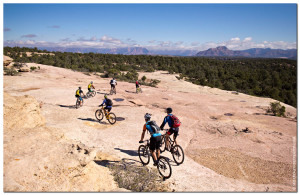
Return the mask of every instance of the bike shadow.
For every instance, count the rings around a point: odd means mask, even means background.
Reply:
[[[98,122],[100,121],[90,118],[78,118],[78,119],[86,121],[94,122]]]
[[[159,154],[162,156],[166,158],[169,162],[171,166],[179,166],[175,161],[164,155]]]
[[[113,149],[118,150],[131,156],[138,156],[138,154],[137,150],[124,150],[119,148],[115,148]]]
[[[116,117],[116,121],[122,121],[126,119],[122,117]]]
[[[72,109],[76,109],[76,106],[74,105],[59,105],[60,107]]]
[[[125,92],[129,93],[133,93],[136,94],[136,91],[132,92],[132,91],[125,90]]]

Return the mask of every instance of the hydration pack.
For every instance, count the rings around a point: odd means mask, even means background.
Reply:
[[[149,125],[150,125],[151,129],[150,131],[148,128],[148,132],[149,131],[151,135],[154,134],[159,133],[160,129],[160,128],[156,123],[155,121],[150,121],[146,124]]]
[[[112,100],[110,99],[106,99],[106,105],[108,106],[112,106],[113,104]]]
[[[174,115],[170,115],[171,118],[173,122],[173,127],[179,127],[181,124],[180,120]]]

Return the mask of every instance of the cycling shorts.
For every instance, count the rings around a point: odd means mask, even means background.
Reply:
[[[157,136],[155,137],[151,137],[150,140],[150,145],[149,149],[152,151],[156,150],[154,149],[159,149],[161,144],[161,136]]]
[[[115,84],[111,84],[111,88],[115,88]]]
[[[93,92],[92,88],[88,88],[89,93],[90,92]]]
[[[110,112],[112,108],[111,106],[107,106],[103,109],[109,110],[107,111]]]
[[[179,127],[171,127],[167,133],[168,135],[172,135],[174,132],[174,139],[176,139],[178,135],[179,129]]]

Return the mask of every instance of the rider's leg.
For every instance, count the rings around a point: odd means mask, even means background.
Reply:
[[[169,134],[167,132],[166,137],[166,149],[169,150]]]
[[[178,145],[177,142],[177,137],[179,132],[179,128],[178,127],[174,129],[174,134],[173,138],[176,145]]]

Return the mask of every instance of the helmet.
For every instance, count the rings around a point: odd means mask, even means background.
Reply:
[[[91,84],[93,84],[93,81],[91,81]]]
[[[151,118],[151,114],[147,113],[146,113],[144,117],[146,120],[150,120]]]
[[[81,87],[78,88],[81,89]]]
[[[115,78],[112,79],[115,80]]]
[[[170,107],[166,109],[167,113],[172,113],[172,107],[171,109]]]
[[[107,95],[105,93],[104,98],[107,99]]]

